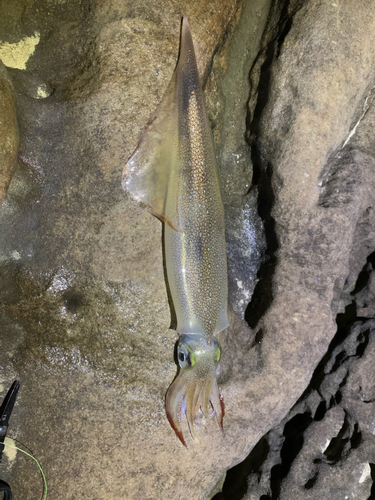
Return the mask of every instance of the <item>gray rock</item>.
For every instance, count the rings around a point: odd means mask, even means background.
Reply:
[[[257,203],[255,193],[252,192],[244,198],[243,206],[238,207],[234,206],[226,206],[225,210],[226,226],[227,256],[228,257],[229,301],[235,312],[240,318],[244,318],[246,309],[252,297],[257,281],[257,274],[265,255],[266,245],[263,226],[260,218],[257,212]]]
[[[253,500],[261,498],[302,499],[316,500],[327,497],[331,498],[366,499],[371,498],[373,457],[375,456],[374,431],[374,400],[363,399],[364,394],[372,394],[374,376],[373,369],[374,324],[372,320],[361,323],[357,320],[350,328],[349,335],[341,342],[343,333],[339,330],[333,341],[339,344],[335,349],[330,348],[325,365],[318,368],[306,393],[290,412],[285,419],[262,439],[243,463],[237,466],[237,480],[240,485],[246,476],[246,494],[242,497],[247,500]],[[336,395],[326,402],[322,388],[326,381],[329,376],[332,392]],[[330,376],[341,370],[342,366],[346,366],[347,376],[342,382],[338,377],[334,390],[334,379]],[[223,487],[224,494],[219,499],[231,498],[234,490],[228,486],[231,470]],[[347,355],[347,346],[354,344],[355,338],[357,346],[356,354]],[[264,451],[263,455],[259,454],[260,445]],[[331,374],[326,368],[331,365]],[[318,397],[320,402],[317,408]]]

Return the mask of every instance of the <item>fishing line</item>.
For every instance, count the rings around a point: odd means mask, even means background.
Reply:
[[[42,500],[46,500],[47,498],[47,483],[45,475],[41,466],[38,461],[33,455],[18,447],[8,444],[4,442],[3,445],[14,449],[19,451],[23,453],[34,460],[39,468],[43,478],[44,484],[44,495]]]

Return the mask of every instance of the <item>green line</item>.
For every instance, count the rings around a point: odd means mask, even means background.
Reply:
[[[19,451],[23,453],[34,460],[38,466],[42,475],[44,483],[44,493],[43,500],[46,500],[47,498],[47,483],[45,475],[41,466],[38,461],[34,456],[20,448],[6,443],[4,441],[3,445],[14,449]]]

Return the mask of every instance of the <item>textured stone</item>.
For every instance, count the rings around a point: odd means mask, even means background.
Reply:
[[[373,62],[366,36],[374,20],[370,2],[362,2],[355,7],[349,3],[309,2],[290,2],[287,16],[269,24],[269,41],[259,59],[259,67],[252,70],[254,95],[249,102],[252,121],[249,133],[255,145],[254,167],[259,179],[259,208],[265,224],[268,246],[276,250],[267,275],[261,276],[260,284],[268,279],[271,289],[261,287],[263,310],[257,322],[257,338],[261,339],[258,366],[272,366],[275,386],[278,379],[281,399],[289,397],[301,386],[307,387],[311,374],[309,366],[316,366],[326,352],[336,330],[334,322],[337,313],[353,309],[353,291],[367,256],[374,251],[373,194],[374,185],[373,94]],[[313,405],[308,399],[299,403],[287,418],[290,425],[283,433],[285,440],[280,452],[254,463],[248,477],[248,490],[244,498],[312,498],[342,498],[350,491],[350,498],[369,498],[372,482],[369,470],[374,451],[370,438],[357,450],[364,423],[368,427],[365,404],[359,418],[347,398],[336,411],[347,414],[346,423],[327,452],[330,457],[322,457],[314,450],[319,436],[329,430],[329,422],[319,422],[328,410],[341,403],[358,352],[366,347],[369,324],[359,321],[342,346],[333,344],[332,355],[309,390],[319,388],[323,397],[318,405],[315,389]],[[224,483],[222,499],[231,499],[229,486]],[[336,452],[343,460],[333,467],[326,459],[333,460]],[[270,434],[269,447],[281,439]],[[261,381],[266,391],[267,375]],[[281,12],[276,4],[272,13]],[[348,334],[343,324],[341,334]],[[266,478],[261,474],[264,465]]]
[[[350,141],[342,148],[373,84],[372,59],[368,31],[372,29],[374,18],[369,2],[362,2],[360,9],[345,1],[339,8],[330,2],[306,2],[295,14],[281,46],[271,43],[267,49],[273,59],[268,75],[270,84],[267,95],[263,96],[263,108],[254,112],[254,133],[258,132],[257,143],[260,161],[261,189],[270,177],[274,198],[269,216],[274,223],[270,228],[277,243],[276,259],[272,282],[273,299],[267,312],[259,322],[263,335],[261,351],[263,362],[272,368],[273,376],[280,380],[279,397],[299,396],[311,377],[311,367],[316,365],[327,349],[336,329],[334,321],[340,294],[349,273],[349,261],[356,229],[373,203],[374,178],[372,174],[375,159],[367,152],[351,146]],[[282,345],[288,346],[287,352],[278,347]],[[342,180],[334,187],[334,182],[338,177]],[[366,115],[359,126],[365,126]]]
[[[225,210],[227,251],[229,288],[228,291],[230,303],[238,317],[243,318],[247,307],[252,297],[257,280],[257,273],[264,258],[264,254],[266,249],[266,245],[262,223],[257,211],[257,205],[255,193],[251,192],[244,199],[242,206],[226,206]]]
[[[11,181],[17,162],[17,157],[19,141],[19,135],[13,86],[10,80],[5,67],[0,59],[0,206],[5,200],[7,189]]]
[[[237,490],[231,482],[231,478],[239,485],[243,484],[243,499],[249,500],[274,498],[319,500],[325,498],[370,499],[373,488],[372,470],[375,453],[374,427],[374,351],[375,325],[373,319],[359,318],[352,313],[352,305],[344,315],[338,315],[338,330],[325,357],[317,368],[305,393],[281,423],[270,431],[256,446],[244,462],[229,472],[223,486],[223,493],[214,500],[228,500]],[[366,300],[366,293],[372,297],[371,286],[363,286],[364,282],[369,285],[375,254],[372,254],[360,274],[355,289],[350,295],[352,304],[357,308]]]
[[[190,4],[171,2],[162,4],[114,1],[110,2],[37,2],[31,10],[27,2],[11,3],[0,23],[4,41],[12,45],[34,34],[37,25],[40,39],[25,63],[25,69],[8,68],[16,89],[21,131],[20,163],[9,189],[8,199],[0,213],[0,276],[1,318],[0,382],[3,396],[15,377],[21,381],[21,389],[9,430],[34,452],[46,472],[49,488],[56,497],[125,498],[206,498],[237,455],[236,448],[229,455],[223,444],[226,439],[213,423],[201,429],[202,445],[183,449],[167,421],[164,406],[165,393],[177,370],[173,358],[176,333],[168,328],[172,319],[163,274],[162,225],[123,194],[120,183],[122,167],[137,144],[138,137],[169,83],[177,59],[181,14],[188,15],[196,45],[199,68],[205,83],[211,70],[213,52],[227,53],[225,33],[232,35],[241,13],[240,2]],[[24,498],[42,489],[33,463],[24,463],[18,454],[16,460],[6,464],[4,477],[13,487],[15,497]],[[266,1],[262,19],[252,25],[258,36],[252,50],[254,58],[267,15]],[[237,121],[242,121],[242,137],[245,130],[246,94]],[[251,221],[258,216],[253,198]],[[240,320],[240,331],[249,332]],[[242,76],[246,87],[246,71]]]
[[[13,44],[39,29],[41,39],[23,69],[8,69],[16,88],[21,136],[19,164],[0,214],[2,326],[4,348],[0,353],[0,381],[5,391],[15,377],[23,384],[11,424],[12,435],[31,448],[44,468],[55,497],[207,499],[228,468],[243,460],[266,432],[281,421],[306,389],[336,330],[335,320],[344,289],[347,300],[368,255],[375,248],[372,207],[374,202],[373,108],[375,20],[371,1],[333,3],[328,1],[274,2],[261,40],[270,2],[257,3],[258,23],[251,24],[254,44],[247,55],[237,54],[249,40],[241,2],[164,3],[111,1],[107,2],[37,2],[31,10],[27,1],[11,6],[0,26],[13,30],[4,40]],[[253,297],[246,314],[253,331],[231,312],[230,327],[220,338],[223,348],[220,381],[226,403],[225,434],[209,423],[197,431],[202,443],[183,448],[166,421],[163,396],[176,371],[172,353],[177,334],[168,328],[171,317],[164,280],[161,224],[120,192],[121,168],[136,146],[139,135],[168,84],[177,56],[181,13],[189,17],[214,129],[226,203],[235,208],[227,212],[243,223],[250,178],[259,192],[257,207],[266,231],[267,253]],[[332,410],[342,393],[346,367],[338,354],[327,374],[333,375],[319,404],[315,388],[314,398],[294,413],[293,422],[280,434],[275,430],[257,446],[257,455],[272,476],[286,478],[283,458],[289,454],[295,428],[300,439],[317,413],[333,415],[325,440],[338,438],[343,456],[358,433],[354,415],[342,423],[342,410]],[[342,494],[342,476],[353,476],[358,495],[369,490],[368,453],[357,448],[342,467],[338,481],[329,475],[331,498]],[[40,488],[39,477],[29,483],[33,464],[22,466],[19,457],[5,469],[19,499]],[[255,267],[235,278],[248,290],[252,290]],[[291,498],[287,479],[282,490],[273,480],[273,497]],[[297,485],[303,495],[315,469],[313,463]],[[247,219],[260,229],[250,234],[263,236],[254,203]],[[321,470],[330,471],[329,457],[322,458]],[[232,93],[226,106],[224,80]],[[252,485],[260,468],[253,462]],[[260,494],[271,494],[263,480]],[[243,139],[247,128],[251,151]],[[362,381],[353,378],[352,391]],[[236,99],[236,79],[241,89]],[[45,89],[41,100],[37,89]]]

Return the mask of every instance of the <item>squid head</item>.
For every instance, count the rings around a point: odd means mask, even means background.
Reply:
[[[185,414],[192,437],[199,442],[194,429],[194,423],[197,419],[198,414],[202,412],[204,416],[212,418],[216,415],[219,424],[221,428],[224,415],[224,403],[219,391],[216,378],[216,371],[221,355],[221,346],[215,337],[207,337],[192,335],[180,335],[177,351],[177,355],[180,368],[178,375],[169,388],[166,395],[166,410],[168,419],[172,427],[183,444],[187,446],[182,431],[182,420]]]

